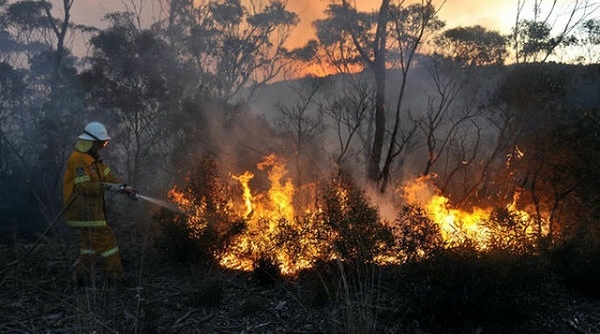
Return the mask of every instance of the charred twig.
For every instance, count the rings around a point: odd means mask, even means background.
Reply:
[[[177,327],[186,319],[193,313],[199,311],[199,309],[193,309],[189,310],[182,316],[176,320],[172,327]]]

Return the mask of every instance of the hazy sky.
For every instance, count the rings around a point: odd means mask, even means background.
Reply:
[[[499,30],[504,33],[508,31],[513,24],[517,4],[517,0],[448,0],[439,13],[440,18],[446,22],[448,28],[459,26],[470,26],[479,24],[489,29]],[[301,20],[298,28],[291,37],[295,40],[307,39],[307,31],[312,30],[311,21],[315,19],[323,16],[323,12],[326,7],[326,2],[319,0],[289,0],[288,5],[289,10],[299,13]],[[382,1],[366,0],[356,0],[357,6],[362,10],[367,10],[380,5]]]
[[[481,25],[489,29],[496,30],[506,34],[514,24],[518,0],[447,0],[439,13],[439,17],[447,23],[446,28],[452,28],[458,26],[464,26]],[[156,4],[159,0],[75,0],[72,10],[72,17],[74,21],[88,24],[103,27],[102,17],[108,12],[123,10],[126,5],[132,8],[132,4],[139,6],[142,2],[144,17],[150,22],[157,19],[160,14]],[[326,7],[327,0],[288,0],[288,10],[295,12],[300,16],[299,26],[293,31],[291,36],[292,46],[298,46],[303,44],[314,35],[311,23],[314,19],[323,17],[323,12]],[[354,0],[362,11],[377,7],[382,2],[379,0]],[[565,14],[574,0],[559,0],[559,7],[555,12]],[[533,7],[533,0],[526,2],[526,11],[530,11]],[[63,0],[51,0],[57,10]],[[444,0],[435,0],[437,6]],[[546,0],[541,3],[550,3],[550,0]]]

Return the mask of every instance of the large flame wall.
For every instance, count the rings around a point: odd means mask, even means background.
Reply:
[[[247,222],[247,228],[244,234],[237,237],[234,244],[230,245],[225,254],[220,254],[220,263],[226,267],[248,271],[253,270],[256,260],[262,257],[268,257],[280,266],[282,273],[290,274],[313,265],[315,261],[324,257],[336,257],[325,249],[331,249],[331,239],[337,237],[318,220],[319,212],[315,212],[315,208],[294,208],[294,196],[298,194],[291,179],[287,175],[285,161],[273,154],[266,157],[257,166],[257,172],[266,173],[270,186],[267,190],[260,192],[252,189],[251,182],[256,175],[248,171],[238,175],[232,174],[231,178],[237,185],[237,194],[232,194],[230,205],[238,216]],[[421,177],[406,183],[399,188],[401,203],[421,207],[429,218],[437,225],[446,246],[453,247],[468,241],[479,249],[484,250],[499,242],[507,244],[515,240],[515,232],[504,225],[492,224],[494,209],[473,207],[467,210],[452,207],[448,198],[443,196],[434,186],[431,178]],[[512,222],[519,222],[520,237],[528,240],[543,231],[535,231],[532,227],[530,215],[526,212],[517,210],[514,202],[497,205],[508,213]],[[174,189],[171,193],[171,198],[183,208],[190,208],[191,202],[184,194]],[[293,251],[283,245],[279,237],[283,233],[295,240],[296,245]],[[202,220],[193,218],[203,212],[189,211],[189,224]],[[385,262],[403,262],[402,258],[386,255]],[[295,212],[302,212],[302,216],[297,216]],[[391,225],[395,222],[384,222]]]

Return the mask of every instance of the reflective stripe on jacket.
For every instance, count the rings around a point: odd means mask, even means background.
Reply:
[[[119,253],[119,248],[120,247],[116,246],[112,248],[99,254],[102,257],[108,257],[116,254]],[[80,255],[95,255],[97,254],[96,250],[92,249],[80,249]]]
[[[65,205],[75,193],[79,194],[65,213],[65,219],[68,226],[80,228],[83,227],[98,227],[107,225],[104,204],[104,187],[102,182],[115,183],[122,183],[101,160],[96,160],[89,154],[75,150],[68,159],[63,182],[63,202]]]

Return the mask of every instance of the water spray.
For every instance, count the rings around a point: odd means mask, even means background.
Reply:
[[[154,204],[165,208],[170,210],[171,211],[179,213],[184,214],[179,207],[172,203],[162,200],[150,197],[136,193],[135,198],[144,200]]]

